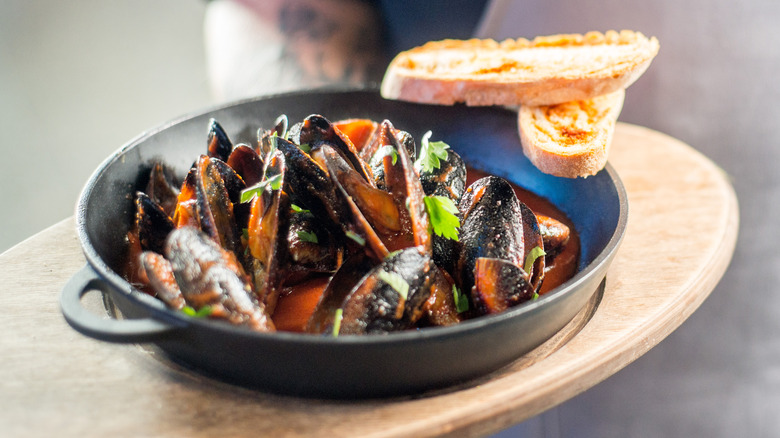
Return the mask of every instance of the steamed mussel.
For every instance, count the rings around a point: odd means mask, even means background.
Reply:
[[[576,263],[576,233],[548,211],[541,215],[517,198],[518,189],[503,178],[488,175],[470,182],[464,160],[445,143],[431,141],[429,132],[422,136],[419,148],[411,134],[398,129],[388,120],[349,119],[333,123],[315,113],[290,126],[286,116],[281,116],[270,130],[259,129],[255,144],[234,144],[217,120],[210,120],[205,150],[179,184],[162,163],[154,163],[146,186],[136,194],[136,224],[130,235],[131,248],[126,276],[141,289],[165,302],[170,308],[196,316],[222,320],[258,331],[288,330],[329,335],[374,334],[452,324],[486,314],[497,313],[537,297],[548,289],[541,287],[555,257]]]

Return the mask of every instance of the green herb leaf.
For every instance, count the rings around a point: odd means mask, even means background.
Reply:
[[[456,285],[453,284],[452,290],[453,294],[454,302],[457,313],[463,313],[469,309],[469,305],[467,297],[458,289]]]
[[[365,246],[365,239],[359,235],[352,231],[346,231],[345,234],[346,236],[362,246]]]
[[[382,280],[393,288],[405,301],[408,296],[409,285],[407,281],[400,275],[396,273],[380,270],[377,275]]]
[[[303,143],[297,146],[304,152],[308,154],[311,150],[311,146],[307,143]]]
[[[278,146],[277,147],[277,143],[278,133],[274,130],[268,138],[269,150],[269,154],[276,150]]]
[[[531,298],[532,301],[537,300],[539,297],[539,295],[536,291],[533,296]]]
[[[313,232],[301,231],[297,231],[297,236],[303,241],[318,244],[318,240],[317,235]]]
[[[255,187],[244,189],[241,193],[239,202],[242,203],[250,202],[254,197],[260,194],[263,190],[259,187],[255,186]]]
[[[392,157],[392,165],[396,164],[398,158],[398,154],[396,149],[393,146],[387,145],[379,149],[375,152],[374,159],[377,160],[383,159],[383,157],[388,155]]]
[[[443,196],[424,196],[424,202],[425,206],[433,232],[438,235],[458,242],[460,222],[456,214],[458,212],[457,208],[452,200]]]
[[[180,310],[187,315],[192,317],[201,318],[207,317],[212,314],[213,309],[207,305],[197,310],[190,306],[185,306]]]
[[[272,190],[279,190],[281,187],[283,173],[282,175],[281,173],[274,176],[267,180]]]
[[[429,130],[422,138],[419,158],[415,162],[415,166],[418,171],[431,172],[441,167],[440,159],[446,161],[448,158],[448,154],[447,149],[451,148],[449,145],[441,141],[432,142],[429,140],[432,134]]]
[[[307,209],[304,209],[295,204],[291,204],[291,209],[296,213],[309,213],[311,212]]]
[[[338,337],[340,330],[341,324],[343,317],[343,309],[340,308],[335,311],[333,328],[332,332],[332,336],[334,337]]]
[[[402,252],[402,249],[400,249],[388,253],[385,257],[385,260],[389,259]]]
[[[251,201],[255,196],[259,196],[265,189],[268,185],[272,190],[278,190],[281,188],[282,178],[283,175],[280,173],[270,178],[266,179],[251,187],[243,190],[240,197],[240,203],[245,203]]]
[[[546,255],[545,251],[539,246],[535,246],[528,254],[525,261],[524,268],[526,273],[530,274],[533,265],[538,258]]]

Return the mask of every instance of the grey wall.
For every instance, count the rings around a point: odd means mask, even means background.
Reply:
[[[0,251],[72,214],[81,187],[98,164],[112,152],[141,132],[175,116],[210,105],[202,38],[202,18],[205,3],[197,0],[85,1],[27,0],[3,0],[0,4],[0,149],[2,156],[0,179],[0,203],[3,213],[0,217]]]

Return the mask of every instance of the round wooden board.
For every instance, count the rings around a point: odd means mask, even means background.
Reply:
[[[410,398],[350,402],[301,399],[266,394],[219,383],[173,365],[149,347],[107,344],[84,337],[68,327],[58,309],[59,290],[85,262],[76,238],[73,218],[64,220],[0,255],[4,288],[0,301],[5,316],[0,321],[1,374],[0,421],[7,436],[352,436],[478,436],[501,430],[552,407],[599,383],[642,355],[672,332],[701,304],[721,278],[733,254],[738,230],[738,208],[735,194],[724,173],[703,155],[673,138],[645,128],[619,123],[609,159],[627,187],[630,213],[626,236],[601,291],[559,335],[504,369],[463,386]]]

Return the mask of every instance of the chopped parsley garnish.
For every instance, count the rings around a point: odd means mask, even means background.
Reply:
[[[452,290],[454,301],[455,308],[458,313],[463,313],[469,309],[469,305],[467,297],[458,289],[456,285],[453,284]]]
[[[389,285],[405,300],[406,300],[408,296],[409,286],[408,282],[400,275],[396,273],[380,270],[377,275],[383,281]]]
[[[240,197],[240,203],[250,202],[254,197],[260,195],[265,189],[267,185],[273,190],[278,190],[281,188],[282,178],[283,175],[280,173],[270,178],[266,179],[251,187],[243,190]]]
[[[446,161],[448,157],[448,153],[447,151],[450,147],[449,145],[441,141],[431,142],[429,140],[432,134],[429,130],[422,138],[421,143],[420,156],[415,162],[415,166],[418,171],[431,172],[441,167],[440,159]]]
[[[308,154],[311,150],[311,146],[307,143],[303,143],[297,146],[304,152]]]
[[[525,263],[524,265],[524,269],[526,273],[530,274],[533,265],[538,258],[546,255],[545,251],[541,247],[537,246],[530,251],[526,257]]]
[[[396,164],[398,158],[398,154],[396,149],[393,146],[387,145],[377,150],[375,154],[375,160],[383,159],[384,156],[392,156],[392,165]]]
[[[318,240],[317,235],[313,232],[301,231],[297,231],[297,236],[303,241],[318,244]]]
[[[352,231],[346,231],[345,234],[346,236],[362,246],[365,246],[365,239],[356,233]]]
[[[310,211],[306,209],[304,209],[295,204],[291,204],[291,209],[296,213],[310,213]]]
[[[531,298],[532,301],[537,300],[539,297],[539,295],[536,291]]]
[[[277,149],[277,143],[278,133],[275,131],[273,131],[270,136],[268,136],[269,153],[271,153]]]
[[[185,314],[192,317],[201,318],[207,317],[211,314],[213,310],[210,306],[206,305],[197,310],[190,306],[185,306],[180,310]]]
[[[333,328],[332,332],[332,336],[334,337],[338,337],[340,330],[341,324],[343,317],[343,309],[340,308],[335,311]]]
[[[458,210],[453,201],[447,197],[441,196],[425,196],[424,201],[425,207],[433,232],[438,235],[458,242],[460,222],[456,214]]]
[[[404,250],[400,249],[388,253],[385,257],[385,260],[389,259],[402,252]]]

